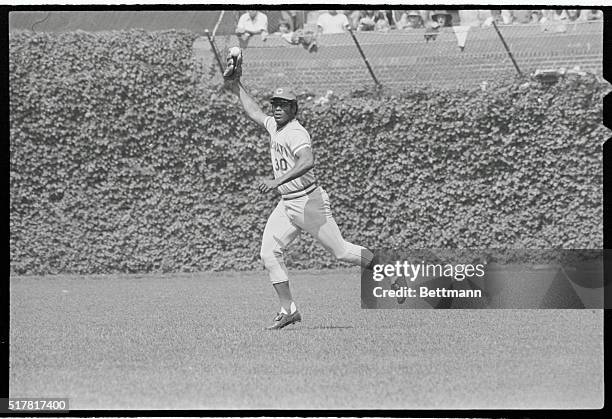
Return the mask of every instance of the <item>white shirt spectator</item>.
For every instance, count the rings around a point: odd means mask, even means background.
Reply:
[[[253,34],[264,32],[268,32],[268,21],[267,16],[263,13],[257,12],[253,19],[248,13],[243,14],[239,19],[236,30],[237,33],[245,32]]]
[[[349,25],[348,19],[346,15],[342,13],[333,13],[326,12],[319,16],[317,20],[317,26],[319,27],[323,34],[341,33],[346,31]]]

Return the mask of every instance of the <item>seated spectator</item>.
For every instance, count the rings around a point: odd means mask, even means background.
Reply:
[[[379,10],[378,13],[378,19],[376,19],[376,23],[375,30],[378,31],[386,32],[390,30],[393,22],[393,20],[389,20],[389,17],[386,10]]]
[[[279,23],[279,32],[282,39],[293,45],[301,45],[310,52],[317,52],[317,47],[316,37],[313,31],[307,31],[303,29],[299,29],[296,31],[290,31],[289,22],[281,20]]]
[[[596,20],[602,20],[603,18],[603,12],[602,10],[594,9],[585,9],[587,10],[583,10],[585,16],[585,20],[589,21]],[[581,11],[581,15],[583,14]]]
[[[531,11],[531,19],[530,23],[535,24],[540,23],[540,22],[543,17],[542,12],[543,11],[534,9],[534,10]]]
[[[357,29],[359,31],[373,31],[375,28],[375,16],[376,12],[373,10],[365,10],[361,12]]]
[[[398,23],[400,19],[402,14],[406,13],[406,11],[396,10],[387,10],[386,13],[387,19],[391,27],[391,29],[398,29]]]
[[[482,27],[488,27],[492,26],[494,22],[498,24],[503,21],[502,20],[501,11],[496,9],[492,9],[491,8],[489,17],[486,18],[482,24]]]
[[[330,10],[318,16],[317,23],[318,32],[322,34],[327,34],[342,33],[346,31],[349,27],[349,23],[348,19],[346,15],[335,10]]]
[[[568,19],[568,20],[572,22],[581,20],[580,18],[581,14],[581,10],[577,9],[567,9],[566,11]]]
[[[444,11],[434,11],[430,11],[429,18],[425,23],[425,30],[424,37],[425,41],[436,40],[441,28],[446,24],[446,18],[444,15]]]
[[[241,41],[241,47],[246,47],[246,43],[250,37],[257,34],[261,34],[262,41],[265,41],[268,35],[268,21],[266,15],[256,10],[249,10],[248,12],[242,15],[239,19],[236,30],[236,34],[238,35]]]
[[[561,9],[557,9],[552,11],[551,16],[553,21],[564,21],[568,20],[568,17],[566,11]]]
[[[385,16],[386,21],[389,25],[389,29],[393,29],[396,28],[396,24],[394,12],[393,10],[381,10],[381,11]]]
[[[539,23],[543,24],[545,23],[552,22],[556,20],[559,20],[556,15],[555,10],[547,9],[544,9],[540,10],[541,17]]]
[[[540,20],[540,26],[542,31],[555,32],[567,32],[567,27],[566,23],[567,19],[567,16],[563,10],[541,10],[542,16]]]
[[[574,22],[578,22],[576,21],[582,22],[602,19],[603,15],[602,10],[590,9],[567,9],[566,12],[568,16],[568,20]]]
[[[527,24],[531,23],[532,18],[531,11],[532,10],[511,10],[513,18],[513,23],[516,24]]]
[[[359,21],[359,24],[357,30],[362,31],[372,31],[376,30],[383,31],[388,30],[389,24],[383,11],[367,10],[362,12],[363,13]]]
[[[396,10],[395,9],[393,18],[396,30],[397,29],[404,29],[408,22],[407,16],[409,12],[410,11],[402,10]]]
[[[410,11],[406,11],[402,13],[399,19],[396,24],[397,28],[406,30],[419,29],[424,27],[424,22],[422,17],[420,13],[414,9]]]
[[[452,16],[445,10],[437,10],[432,12],[431,17],[433,22],[432,26],[440,28],[442,27],[451,26]]]
[[[349,12],[351,13],[347,13],[348,18],[350,23],[350,27],[354,30],[358,30],[359,22],[364,12],[359,10],[353,10]]]
[[[500,13],[501,21],[500,23],[507,25],[513,24],[514,20],[513,11],[511,10],[506,9],[502,9]]]
[[[295,43],[293,42],[294,34],[295,33],[290,27],[290,22],[285,20],[280,20],[279,23],[279,29],[278,33],[280,34],[281,38],[290,43]]]
[[[500,12],[500,24],[521,24],[538,23],[539,17],[537,19],[533,19],[532,10],[510,10],[502,9]]]

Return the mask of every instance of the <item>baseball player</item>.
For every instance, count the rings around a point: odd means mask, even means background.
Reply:
[[[267,220],[263,235],[260,256],[280,301],[281,308],[268,330],[279,329],[301,321],[301,315],[296,306],[290,290],[287,270],[283,258],[284,251],[298,236],[304,230],[315,238],[339,260],[344,261],[370,269],[375,263],[373,253],[364,247],[345,241],[332,215],[328,194],[317,182],[314,167],[315,162],[309,133],[296,119],[298,108],[297,98],[289,89],[282,87],[275,90],[271,99],[273,110],[273,116],[266,115],[250,95],[245,90],[240,81],[242,56],[233,56],[230,51],[224,76],[228,88],[238,96],[243,107],[249,118],[265,128],[270,135],[270,148],[274,179],[261,180],[257,188],[264,194],[276,189],[280,193],[281,199]],[[395,289],[407,285],[404,278],[400,276],[391,286]],[[398,302],[403,302],[406,298],[398,298]]]

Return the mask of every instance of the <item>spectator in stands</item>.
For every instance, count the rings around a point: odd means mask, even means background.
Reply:
[[[391,27],[391,29],[402,29],[403,25],[400,22],[402,14],[403,15],[407,13],[407,11],[403,10],[388,10],[387,13],[387,20],[388,20]]]
[[[384,11],[378,10],[365,10],[362,14],[359,20],[359,24],[357,30],[362,31],[372,31],[376,30],[381,31],[385,31],[389,29],[390,25],[386,18]]]
[[[541,10],[518,9],[516,10],[505,9],[499,10],[496,9],[490,10],[481,9],[483,10],[459,10],[459,18],[462,25],[472,26],[476,27],[480,26],[485,27],[491,26],[494,22],[498,24],[536,24],[553,20],[557,21],[565,19],[565,15],[560,12],[557,16],[552,16],[550,13],[555,11]]]
[[[443,11],[438,11],[434,10],[429,13],[429,19],[425,23],[425,31],[424,38],[427,42],[431,40],[435,40],[441,28],[446,25],[446,18]]]
[[[568,19],[568,17],[566,11],[561,9],[556,9],[551,13],[552,19],[552,20],[557,21],[567,21]]]
[[[541,17],[539,23],[543,24],[551,22],[557,19],[555,15],[555,10],[547,9],[542,9],[541,11],[540,9]]]
[[[601,10],[591,9],[570,9],[566,10],[568,20],[574,22],[578,21],[582,22],[596,20],[601,20],[603,17],[603,13]]]
[[[242,42],[240,46],[245,47],[246,43],[251,36],[260,34],[262,41],[265,41],[268,35],[268,20],[266,15],[256,10],[250,10],[240,17],[237,25],[236,32]]]
[[[379,10],[376,12],[375,25],[375,31],[387,32],[391,29],[391,25],[392,21],[389,21],[388,14],[387,16],[386,10]]]
[[[553,10],[544,9],[541,11],[542,15],[540,19],[540,27],[544,33],[545,31],[552,32],[563,32],[567,31],[567,24],[568,19],[566,11],[561,9]]]
[[[451,14],[444,10],[436,10],[431,13],[431,18],[433,22],[432,26],[439,28],[449,26],[451,26],[452,18]]]
[[[502,11],[499,9],[491,9],[491,18],[487,19],[488,20],[483,23],[483,26],[492,26],[494,21],[498,25],[503,23]]]
[[[348,13],[347,14],[348,20],[349,18],[350,25],[353,30],[357,30],[359,25],[359,22],[363,13],[363,11],[357,10],[353,10]]]
[[[540,20],[540,26],[542,31],[555,32],[567,32],[567,27],[566,23],[567,21],[567,15],[564,10],[542,10],[542,17]]]
[[[397,22],[400,16],[396,13],[399,11],[391,10],[384,10],[385,15],[386,19],[390,26],[390,29],[397,29]]]
[[[532,17],[532,11],[530,10],[524,9],[522,10],[511,10],[512,15],[513,19],[512,23],[515,24],[527,24],[531,23]]]
[[[532,14],[533,10],[510,10],[502,9],[500,12],[500,24],[521,24],[538,23],[539,18],[533,21]]]
[[[280,20],[279,23],[279,30],[278,32],[283,40],[293,44],[297,44],[297,42],[295,42],[295,33],[290,27],[290,22],[286,20]]]
[[[301,29],[296,32],[298,36],[298,42],[306,49],[310,52],[316,52],[318,49],[317,41],[316,37],[317,35],[314,31],[303,29]]]
[[[344,13],[340,13],[336,10],[329,10],[318,17],[317,21],[317,25],[318,33],[323,34],[327,34],[342,33],[346,31],[349,26],[349,22],[347,17]]]
[[[397,28],[406,30],[419,29],[424,27],[424,22],[422,17],[420,13],[414,9],[410,11],[403,11],[399,19],[396,24]]]
[[[393,10],[382,10],[382,11],[384,14],[387,22],[389,26],[389,29],[393,29],[396,28],[396,22],[394,12]]]
[[[585,16],[585,20],[589,21],[596,20],[602,20],[603,18],[603,12],[602,10],[592,9],[586,9],[584,10],[583,11]],[[581,15],[583,14],[581,11]]]
[[[373,31],[375,28],[375,16],[376,12],[373,10],[363,10],[359,18],[359,22],[357,28],[358,31]]]
[[[507,25],[508,25],[512,24],[514,20],[513,11],[508,9],[502,9],[500,12],[501,19],[500,23]]]
[[[580,20],[581,11],[577,9],[568,9],[566,11],[568,19],[568,20],[572,22]]]
[[[501,11],[496,9],[491,9],[489,15],[484,21],[481,26],[484,27],[488,27],[492,26],[494,22],[499,25],[502,21]]]
[[[534,10],[531,11],[531,22],[529,23],[535,24],[539,23],[543,16],[542,17],[542,12],[543,11],[534,9]]]
[[[296,31],[291,31],[289,26],[289,22],[282,20],[279,23],[279,33],[282,39],[293,45],[301,45],[310,52],[316,52],[317,48],[316,38],[314,33],[305,31],[304,29],[299,29]]]

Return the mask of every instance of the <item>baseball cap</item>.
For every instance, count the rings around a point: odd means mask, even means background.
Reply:
[[[289,88],[283,87],[278,87],[280,88],[276,88],[271,99],[271,100],[278,99],[286,100],[291,101],[296,101],[297,99],[295,95]]]

